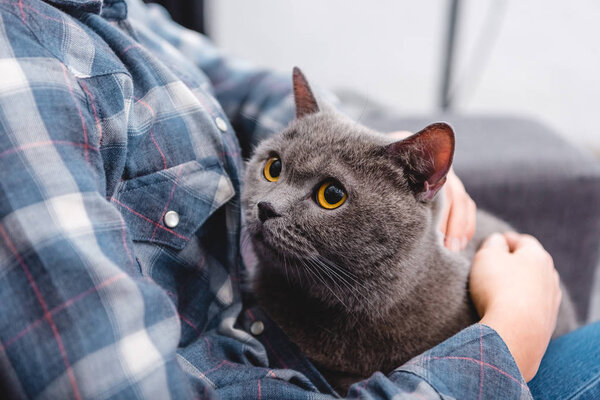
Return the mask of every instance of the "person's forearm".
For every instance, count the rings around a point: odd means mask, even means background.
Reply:
[[[489,310],[480,322],[496,331],[506,344],[524,378],[527,382],[533,379],[539,367],[543,353],[547,346],[547,342],[543,349],[540,356],[540,351],[539,346],[532,346],[531,343],[539,340],[539,335],[527,329],[523,329],[522,321],[517,318],[513,318],[514,312],[505,310]]]
[[[481,323],[493,328],[503,339],[514,358],[523,376],[528,381],[534,377],[555,328],[561,297],[558,274],[554,268],[552,259],[537,240],[531,236],[512,233],[500,234],[496,233],[487,238],[475,256],[471,270],[469,285],[471,297],[481,318]]]

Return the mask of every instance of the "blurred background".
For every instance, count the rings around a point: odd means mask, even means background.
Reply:
[[[576,3],[556,0],[464,0],[457,2],[446,0],[403,1],[393,0],[367,1],[321,0],[206,0],[205,30],[217,44],[229,52],[259,64],[288,73],[293,65],[298,64],[314,83],[333,89],[356,92],[405,114],[428,114],[445,104],[456,112],[525,115],[545,122],[570,141],[600,152],[600,138],[596,122],[600,104],[600,1],[581,0]],[[454,45],[448,42],[452,20],[455,25]],[[443,95],[445,77],[448,83],[447,95]],[[454,49],[449,58],[449,46]]]
[[[177,22],[206,34],[228,53],[289,75],[294,64],[300,66],[313,84],[333,90],[360,115],[360,108],[388,109],[402,121],[414,121],[394,129],[418,129],[437,117],[451,116],[450,121],[468,137],[457,149],[457,160],[479,158],[475,165],[455,165],[477,203],[491,210],[509,210],[504,217],[516,227],[539,237],[558,262],[583,318],[600,319],[600,274],[595,274],[599,251],[600,219],[600,163],[589,154],[600,156],[600,136],[596,120],[600,107],[600,2],[589,0],[570,2],[555,0],[424,0],[420,1],[382,0],[377,1],[317,0],[146,0],[164,4]],[[524,199],[538,199],[535,205]],[[569,146],[558,138],[574,144]]]

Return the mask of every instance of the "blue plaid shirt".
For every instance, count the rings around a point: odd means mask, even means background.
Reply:
[[[0,0],[0,398],[78,399],[86,398],[161,399],[213,398],[318,399],[338,396],[309,361],[241,290],[245,269],[239,195],[244,156],[259,139],[282,128],[292,117],[291,80],[224,56],[203,37],[174,24],[161,8],[114,0]],[[529,392],[505,344],[491,328],[475,324],[386,376],[380,373],[354,385],[347,395],[352,398],[505,398],[530,398]]]

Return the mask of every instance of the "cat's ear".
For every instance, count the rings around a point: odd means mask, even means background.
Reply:
[[[419,132],[403,140],[387,145],[386,153],[403,166],[407,172],[411,185],[415,191],[419,200],[424,201],[431,201],[446,181],[446,176],[452,164],[455,144],[454,132],[447,123],[436,123],[428,126]]]
[[[304,75],[298,67],[294,67],[293,72],[293,87],[296,110],[296,117],[300,118],[306,115],[318,112],[319,108],[316,100],[309,85],[307,80]]]

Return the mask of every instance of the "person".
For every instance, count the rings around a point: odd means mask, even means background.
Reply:
[[[177,399],[194,398],[325,399],[337,396],[320,374],[242,289],[247,259],[239,199],[243,156],[261,139],[282,128],[293,116],[290,79],[224,56],[204,38],[173,23],[160,7],[147,7],[133,0],[21,0],[0,2],[0,381],[2,398],[116,398]],[[544,359],[561,296],[551,258],[534,238],[513,233],[491,236],[474,261],[470,284],[474,303],[483,319],[385,376],[380,372],[352,386],[348,398],[530,398],[529,380],[540,370],[531,384],[534,396],[553,397],[556,393],[589,396],[598,393],[598,325],[593,325],[551,343]],[[451,174],[447,190],[449,200],[443,224],[447,246],[455,251],[465,244],[474,229],[474,206],[457,177]]]

